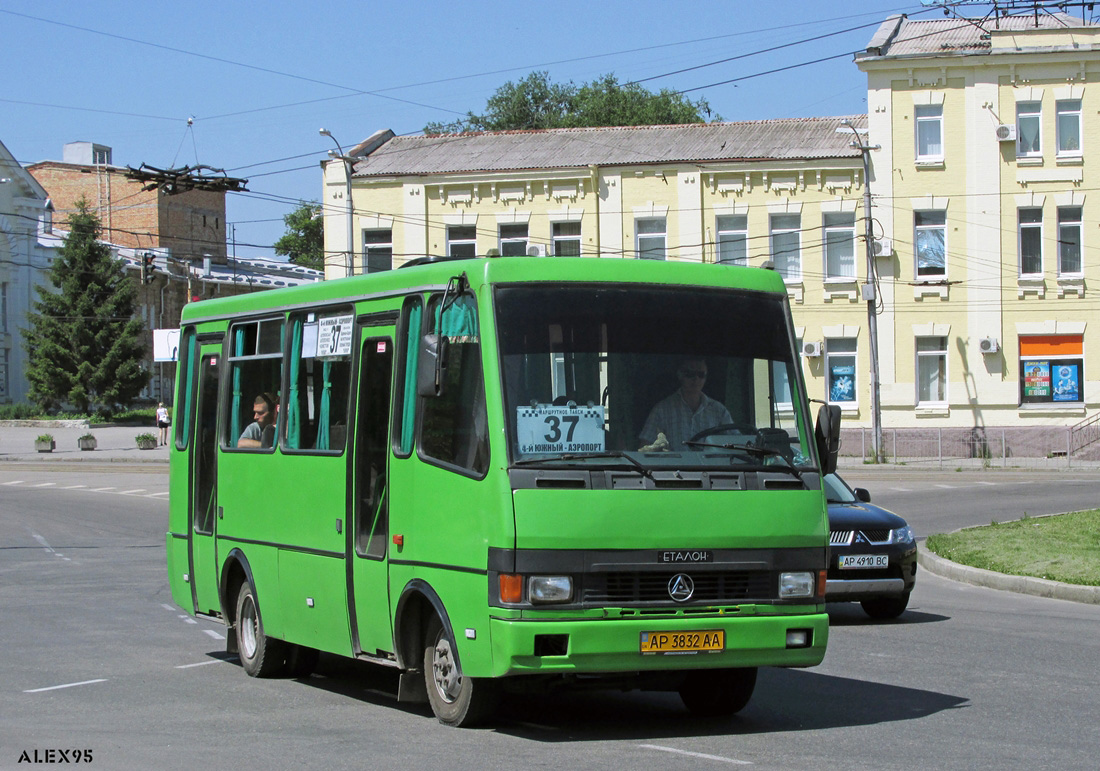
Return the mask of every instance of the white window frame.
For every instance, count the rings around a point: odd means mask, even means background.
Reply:
[[[393,261],[392,228],[366,228],[361,231],[361,238],[363,258],[362,268],[364,273],[373,273],[392,269]],[[372,255],[376,258],[384,256],[388,259],[387,267],[382,268],[376,267],[372,269],[371,262]],[[368,234],[377,235],[386,233],[388,238],[384,241],[372,241],[368,243]]]
[[[468,246],[472,246],[474,256],[476,256],[477,243],[476,236],[476,227],[465,225],[449,225],[447,228],[447,256],[470,256],[468,255],[455,255],[454,250],[455,246],[463,247]],[[472,238],[454,238],[453,234],[461,229],[463,231],[472,230],[474,234]]]
[[[857,408],[859,403],[858,354],[858,338],[852,337],[843,337],[839,338],[825,338],[825,377],[826,399],[831,404],[836,404],[842,407]],[[852,367],[851,380],[852,399],[834,399],[832,375],[833,361],[842,358],[850,358]],[[848,348],[852,346],[852,350],[838,350]]]
[[[934,281],[946,280],[948,273],[948,247],[947,242],[948,236],[946,210],[914,210],[914,275],[917,280]],[[922,240],[921,233],[941,231],[943,236],[943,273],[921,273],[919,246]],[[943,224],[938,223],[918,224],[918,219],[922,217],[932,217],[938,215],[943,217]]]
[[[582,254],[582,236],[581,223],[578,221],[560,221],[551,223],[552,241],[553,256],[575,257],[580,257]],[[562,254],[562,248],[571,243],[575,243],[576,247],[576,254]],[[560,234],[559,231],[564,226],[576,227],[577,233],[572,233]]]
[[[1041,207],[1021,207],[1017,210],[1018,230],[1018,274],[1020,278],[1036,278],[1043,276],[1044,254],[1042,212]],[[1024,240],[1025,232],[1029,233],[1036,230],[1038,234],[1038,270],[1025,272],[1024,267]],[[1024,212],[1039,212],[1039,222],[1024,222]]]
[[[823,237],[823,270],[826,282],[841,282],[850,283],[856,280],[856,240],[855,233],[856,221],[854,213],[840,212],[826,212],[822,215]],[[832,273],[831,268],[831,253],[842,247],[847,247],[850,251],[850,273]],[[838,259],[844,259],[842,254]],[[837,236],[841,237],[834,240]]]
[[[787,283],[796,283],[803,280],[802,259],[801,214],[771,214],[769,218],[769,234],[770,256],[774,266]],[[776,242],[776,237],[791,236],[792,234],[796,240],[794,254],[789,259],[791,264],[784,272],[776,258],[779,248]],[[797,222],[797,226],[776,227],[776,222],[786,217],[792,221]],[[792,264],[794,269],[790,269]]]
[[[667,260],[667,217],[637,217],[635,221],[635,248],[638,259]],[[651,223],[660,225],[660,229],[647,230],[643,233],[643,228],[651,227]],[[646,256],[648,252],[651,254],[660,256]],[[655,245],[660,242],[659,250]]]
[[[1082,99],[1067,99],[1056,101],[1056,140],[1057,146],[1056,157],[1065,158],[1082,157],[1083,124],[1082,115]],[[1076,148],[1063,148],[1063,144],[1067,142],[1067,138],[1063,134],[1063,118],[1073,120],[1076,124]]]
[[[498,248],[501,256],[526,256],[529,240],[529,232],[527,223],[510,223],[498,225]]]
[[[1060,277],[1068,277],[1079,278],[1083,276],[1084,265],[1083,258],[1083,206],[1063,206],[1057,208],[1058,260],[1058,273]],[[1077,270],[1065,270],[1064,265],[1064,250],[1072,243],[1064,238],[1066,229],[1076,230]],[[1071,216],[1075,212],[1075,217]]]
[[[917,162],[927,162],[936,163],[943,162],[944,156],[943,104],[930,104],[928,105],[915,105],[914,113],[915,129],[915,157]],[[938,142],[939,152],[921,153],[921,140],[922,130],[933,125],[938,129]]]
[[[748,266],[748,216],[743,214],[727,214],[725,215],[717,215],[715,221],[716,245],[716,262],[720,264]],[[730,244],[735,251],[740,250],[741,254],[731,259],[725,259],[723,255],[725,244]]]
[[[1017,158],[1042,158],[1042,110],[1040,101],[1022,101],[1017,103],[1016,110],[1016,120],[1017,140],[1016,146]],[[1034,121],[1036,126],[1037,147],[1033,149],[1023,150],[1024,133],[1023,126],[1025,120],[1029,122]]]
[[[916,403],[918,407],[942,407],[948,405],[948,387],[949,383],[948,364],[948,338],[944,336],[917,336],[914,341],[915,355],[915,379]],[[922,360],[926,362],[931,359],[938,359],[938,372],[940,379],[941,399],[922,399],[922,370],[921,366]],[[938,341],[941,343],[935,348],[921,349],[921,341]]]

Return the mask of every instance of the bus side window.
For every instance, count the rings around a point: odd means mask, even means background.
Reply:
[[[192,406],[195,396],[198,350],[194,327],[188,327],[184,332],[182,345],[180,346],[179,360],[180,374],[178,379],[179,391],[176,401],[177,406],[174,429],[176,446],[180,449],[186,449],[189,441]]]
[[[440,313],[441,296],[433,299],[429,309],[433,330],[447,338],[445,369],[446,375],[442,396],[422,399],[424,413],[420,436],[421,449],[424,455],[482,476],[488,470],[489,460],[488,429],[476,304],[473,294],[462,294]]]
[[[402,311],[402,320],[398,332],[398,346],[399,354],[397,364],[398,369],[394,402],[392,435],[394,456],[407,457],[412,453],[415,425],[415,409],[417,401],[416,377],[417,373],[417,357],[422,329],[423,305],[420,297],[413,296],[405,300]]]
[[[230,329],[230,346],[229,365],[230,387],[226,390],[229,402],[223,445],[227,447],[267,451],[274,445],[282,415],[279,397],[282,365],[283,318],[238,323]]]
[[[290,338],[289,375],[284,410],[286,425],[284,450],[313,452],[342,451],[346,442],[351,373],[351,350],[350,345],[353,316],[350,308],[322,312],[291,315],[289,327]]]

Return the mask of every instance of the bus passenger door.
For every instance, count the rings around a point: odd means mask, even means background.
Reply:
[[[349,557],[352,567],[349,591],[352,631],[357,650],[370,655],[392,651],[388,573],[389,503],[388,477],[390,449],[390,420],[393,359],[393,329],[374,326],[362,328],[352,465],[352,492],[349,502]]]
[[[194,438],[189,447],[192,478],[190,488],[190,578],[196,612],[210,614],[219,613],[218,573],[215,541],[217,494],[217,411],[221,350],[221,342],[214,344],[202,344],[200,351],[199,383]]]

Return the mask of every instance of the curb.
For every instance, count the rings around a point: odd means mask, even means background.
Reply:
[[[977,586],[1041,597],[1057,599],[1089,604],[1100,604],[1100,586],[1087,586],[1065,583],[1033,577],[1009,575],[955,563],[931,552],[922,544],[918,544],[918,563],[922,569],[945,578]]]

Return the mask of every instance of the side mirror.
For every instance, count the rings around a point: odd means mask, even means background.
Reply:
[[[868,490],[864,488],[854,488],[853,493],[854,491],[855,496],[859,501],[867,503],[871,503],[871,496]]]
[[[815,430],[815,442],[823,474],[833,473],[836,469],[840,443],[841,408],[837,405],[824,404],[819,410]]]
[[[417,391],[419,396],[426,397],[437,397],[442,395],[446,374],[446,352],[448,344],[446,338],[438,334],[432,333],[421,337],[417,368]]]

